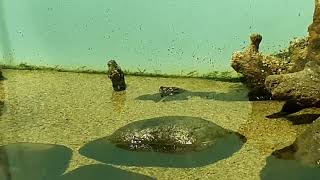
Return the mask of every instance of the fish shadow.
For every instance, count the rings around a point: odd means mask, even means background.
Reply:
[[[289,114],[282,112],[279,112],[266,116],[267,118],[272,119],[284,118],[289,121],[292,122],[293,125],[296,125],[309,124],[313,122],[320,117],[320,114],[303,114],[295,115]]]
[[[101,162],[116,165],[128,166],[151,167],[164,167],[185,168],[189,168],[200,167],[214,163],[221,160],[229,157],[240,149],[244,143],[245,139],[237,136],[238,135],[230,135],[223,138],[217,139],[215,145],[210,147],[207,149],[199,152],[181,153],[176,154],[168,153],[155,152],[133,151],[128,150],[120,148],[115,145],[106,139],[107,137],[95,140],[91,142],[80,148],[79,153],[84,156]]]
[[[236,90],[230,91],[225,93],[209,92],[195,92],[187,90],[181,93],[169,96],[161,97],[160,93],[142,95],[134,99],[138,100],[147,101],[161,102],[178,101],[184,101],[188,100],[192,98],[198,97],[205,100],[209,100],[230,101],[248,101],[249,99],[247,95],[248,94],[247,90],[238,89]]]
[[[72,157],[72,150],[62,145],[33,143],[16,143],[3,146],[0,146],[0,179],[3,180],[87,180],[91,179],[95,180],[118,179],[124,179],[122,180],[131,179],[136,180],[153,179],[153,178],[143,175],[119,169],[109,165],[98,164],[83,166],[65,174],[64,174],[68,167]]]

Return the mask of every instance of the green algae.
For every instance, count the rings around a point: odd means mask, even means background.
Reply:
[[[240,74],[235,73],[231,71],[212,71],[206,74],[200,75],[196,71],[192,71],[186,74],[179,74],[181,75],[174,74],[154,73],[146,72],[146,70],[142,71],[136,71],[124,70],[125,75],[139,76],[150,77],[176,78],[193,78],[210,79],[218,81],[227,82],[242,82],[244,77]],[[0,64],[0,68],[3,69],[24,70],[43,70],[48,71],[69,72],[79,73],[96,74],[106,74],[106,71],[102,70],[98,70],[88,69],[85,66],[73,69],[64,68],[59,66],[40,66],[30,65],[26,63],[21,63],[17,65],[12,65]]]

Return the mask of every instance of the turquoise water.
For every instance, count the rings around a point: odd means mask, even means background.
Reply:
[[[201,74],[210,71],[221,70],[231,70],[229,61],[231,54],[235,51],[240,50],[248,44],[249,35],[254,32],[260,32],[264,38],[262,45],[262,50],[268,52],[274,52],[287,46],[290,40],[295,37],[304,37],[307,33],[307,27],[312,21],[313,6],[314,0],[247,0],[243,1],[235,0],[224,1],[212,0],[195,1],[175,0],[154,1],[146,0],[135,1],[123,0],[95,0],[91,1],[79,0],[56,1],[46,0],[30,0],[26,1],[14,0],[0,0],[0,31],[1,59],[6,63],[13,63],[17,64],[23,62],[35,65],[60,65],[64,67],[86,67],[100,70],[105,68],[106,60],[115,59],[126,69],[133,71],[141,71],[161,73],[186,73],[196,70]]]

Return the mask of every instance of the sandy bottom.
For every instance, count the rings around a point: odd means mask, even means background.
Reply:
[[[247,89],[240,83],[231,83],[200,79],[185,79],[137,77],[130,76],[126,77],[128,88],[125,93],[116,93],[112,91],[111,84],[105,75],[55,72],[47,71],[28,71],[4,70],[4,74],[8,79],[0,83],[0,98],[5,100],[5,108],[0,121],[0,141],[2,145],[18,142],[46,143],[63,145],[72,149],[74,153],[68,171],[71,171],[84,165],[100,163],[80,155],[77,151],[86,143],[111,134],[117,129],[132,122],[162,116],[188,116],[199,117],[213,122],[227,129],[239,132],[247,138],[246,144],[237,152],[228,158],[207,166],[188,169],[149,167],[136,167],[116,166],[122,169],[143,174],[160,179],[260,179],[260,172],[266,163],[266,159],[274,150],[279,149],[291,144],[300,133],[308,126],[307,124],[293,125],[292,121],[299,122],[305,114],[320,114],[318,109],[307,109],[293,115],[290,121],[284,118],[274,119],[269,119],[265,116],[275,113],[281,109],[282,102],[272,101],[249,102],[246,97]],[[197,96],[191,97],[187,100],[182,100],[162,102],[156,102],[149,100],[136,100],[138,96],[157,93],[160,85],[165,86],[176,86],[203,94],[213,92],[221,95],[216,99],[205,99]]]

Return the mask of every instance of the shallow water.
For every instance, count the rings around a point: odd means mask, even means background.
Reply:
[[[8,79],[3,82],[1,96],[5,94],[4,101],[5,108],[1,117],[0,126],[1,130],[0,139],[2,145],[23,142],[61,145],[70,149],[73,153],[66,171],[70,177],[78,177],[84,174],[99,174],[101,169],[107,172],[113,172],[114,168],[121,173],[135,173],[159,179],[260,179],[260,174],[266,163],[266,159],[273,151],[290,145],[300,133],[304,131],[308,126],[304,121],[307,114],[310,119],[320,113],[318,109],[307,109],[286,118],[279,118],[269,119],[265,117],[277,112],[281,109],[282,102],[270,101],[260,101],[252,102],[248,101],[246,96],[247,90],[241,83],[231,83],[200,79],[183,79],[136,77],[128,76],[126,79],[128,83],[128,91],[120,93],[114,93],[108,79],[103,75],[70,73],[43,71],[26,71],[4,70],[4,74]],[[110,135],[118,129],[132,122],[162,116],[186,116],[202,118],[229,130],[237,132],[245,136],[247,141],[242,148],[231,156],[211,164],[200,167],[188,168],[139,166],[141,165],[119,163],[104,165],[79,153],[80,148],[93,141]],[[179,96],[163,101],[153,101],[160,86],[177,86],[195,92],[183,97]]]

